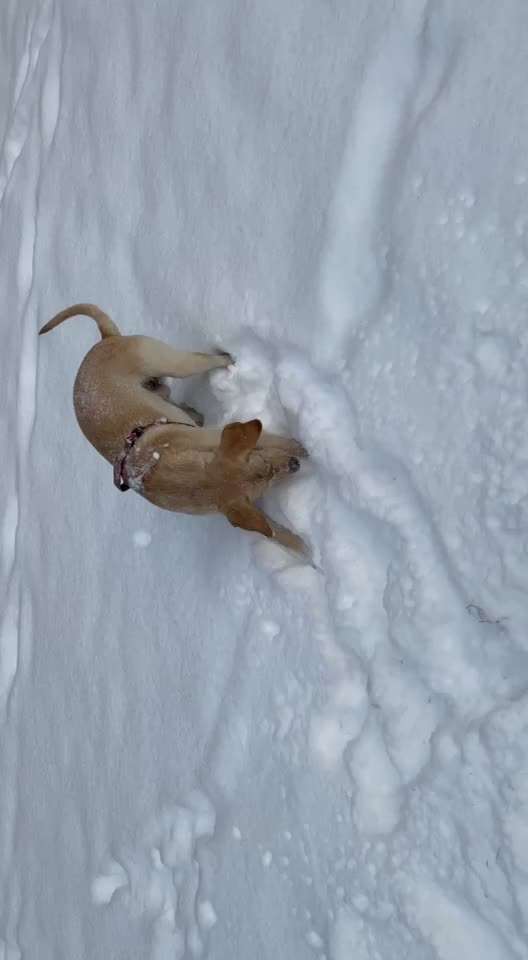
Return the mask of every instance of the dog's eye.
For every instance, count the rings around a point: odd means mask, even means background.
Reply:
[[[156,378],[150,378],[144,382],[144,387],[149,390],[154,391],[158,390],[160,386],[160,381]]]

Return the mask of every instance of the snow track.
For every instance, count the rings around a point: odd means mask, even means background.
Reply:
[[[22,325],[14,324],[6,333],[12,354],[19,357],[18,371],[13,365],[7,373],[7,388],[17,390],[17,422],[5,423],[4,445],[18,451],[7,468],[8,472],[2,542],[2,561],[7,583],[7,604],[0,632],[0,710],[4,715],[19,663],[19,637],[22,594],[20,566],[17,562],[17,543],[19,535],[20,499],[25,493],[25,479],[29,464],[30,442],[35,418],[37,349],[34,325],[33,268],[40,184],[47,154],[51,145],[58,117],[59,101],[60,27],[54,20],[54,4],[42,3],[33,16],[28,18],[26,43],[17,69],[12,109],[8,119],[1,157],[4,172],[0,176],[0,229],[5,237],[9,230],[10,255],[4,263],[6,287],[10,269],[15,271],[15,299],[9,306],[11,314],[22,318]],[[14,183],[17,176],[24,185],[24,192],[17,193]]]
[[[11,874],[16,860],[17,773],[18,759],[16,722],[8,713],[19,671],[30,669],[33,626],[30,546],[23,524],[28,515],[30,446],[36,411],[36,381],[37,347],[35,336],[34,258],[40,189],[43,172],[58,118],[59,105],[60,29],[57,10],[53,2],[43,2],[25,15],[22,4],[17,11],[12,29],[16,35],[18,22],[24,23],[24,43],[20,53],[0,157],[0,241],[5,254],[2,260],[2,282],[6,291],[3,339],[3,406],[13,414],[0,422],[0,440],[3,450],[11,450],[11,456],[4,461],[4,509],[2,521],[1,559],[4,600],[0,625],[0,720],[3,726],[4,783],[10,783],[3,808],[0,830],[0,888],[3,892],[5,941],[0,949],[7,960],[15,960],[22,955],[17,946],[17,927],[22,895]]]
[[[396,202],[417,127],[447,81],[453,68],[456,44],[444,4],[423,0],[403,0],[393,10],[363,79],[344,153],[342,169],[334,200],[327,246],[323,261],[321,284],[321,302],[327,325],[322,355],[319,343],[316,354],[331,366],[348,350],[362,324],[372,322],[390,293],[395,265],[393,261],[391,227]]]

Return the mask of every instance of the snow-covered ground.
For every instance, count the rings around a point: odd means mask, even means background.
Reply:
[[[528,106],[527,87],[528,7],[523,0],[155,0],[3,0],[0,12],[0,274],[3,297],[0,361],[1,526],[0,717],[0,960],[519,960],[528,959]],[[311,451],[310,465],[267,501],[271,515],[284,518],[313,545],[318,572],[214,518],[166,515],[138,497],[116,493],[108,466],[86,443],[75,422],[70,395],[77,366],[96,336],[92,321],[75,319],[39,343],[35,331],[57,310],[80,299],[98,302],[126,332],[143,332],[195,350],[219,344],[236,355],[237,365],[183,391],[214,422],[261,416],[266,426],[297,436]]]

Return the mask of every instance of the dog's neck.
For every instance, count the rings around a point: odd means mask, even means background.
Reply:
[[[125,437],[122,451],[115,459],[113,467],[113,473],[114,485],[122,492],[129,490],[131,485],[135,488],[141,484],[142,477],[134,477],[133,479],[129,476],[128,463],[128,458],[137,441],[151,428],[156,426],[172,424],[181,426],[194,427],[195,425],[162,417],[147,424],[139,424]]]

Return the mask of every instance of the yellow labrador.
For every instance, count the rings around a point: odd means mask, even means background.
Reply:
[[[296,472],[306,452],[298,441],[264,432],[258,419],[231,423],[222,429],[203,427],[203,418],[189,406],[170,403],[170,390],[162,378],[182,378],[229,366],[233,361],[228,353],[213,354],[181,352],[158,340],[140,335],[124,336],[106,313],[93,304],[80,303],[61,311],[40,330],[40,334],[48,332],[70,317],[80,314],[94,318],[102,338],[86,355],[77,373],[74,388],[74,408],[81,430],[93,446],[114,466],[114,484],[122,491],[133,489],[155,505],[168,510],[192,514],[223,513],[232,525],[272,538],[290,551],[308,559],[308,549],[300,537],[268,518],[253,502],[275,482]]]

